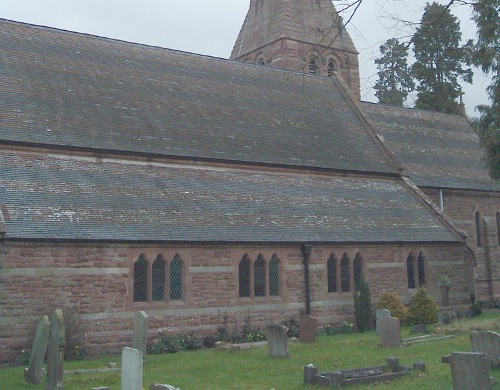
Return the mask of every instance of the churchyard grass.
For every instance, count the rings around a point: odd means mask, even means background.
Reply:
[[[441,363],[441,357],[454,351],[470,351],[469,333],[463,333],[454,338],[411,345],[405,348],[382,348],[378,346],[380,339],[376,332],[368,332],[363,334],[344,334],[328,336],[324,335],[319,336],[316,344],[289,343],[291,358],[277,359],[268,356],[266,347],[242,351],[229,352],[212,349],[179,352],[172,354],[148,355],[144,367],[144,388],[149,388],[150,383],[168,383],[179,387],[183,390],[202,389],[206,390],[215,389],[273,389],[280,390],[301,389],[314,390],[322,387],[303,385],[303,367],[311,363],[317,366],[321,372],[337,369],[358,368],[385,363],[385,359],[391,355],[399,358],[402,365],[412,366],[415,361],[425,361],[427,368],[426,372],[414,372],[404,378],[388,383],[377,384],[378,388],[409,390],[415,389],[450,389],[452,385],[449,365]],[[64,376],[65,388],[72,390],[88,390],[93,387],[108,386],[112,389],[120,389],[120,372],[71,374]],[[7,389],[42,389],[44,385],[29,385],[24,383],[21,367],[0,369],[0,387]],[[65,363],[65,370],[84,370],[107,367],[109,362],[119,362],[119,357],[109,357],[100,359]],[[490,374],[499,382],[492,387],[500,390],[500,369],[491,369]],[[498,313],[483,315],[481,321],[500,317]],[[410,337],[409,328],[402,328],[402,338]],[[463,327],[468,330],[472,319],[465,322]],[[374,388],[374,385],[354,387],[360,389]]]

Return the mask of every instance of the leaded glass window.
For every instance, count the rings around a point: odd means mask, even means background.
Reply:
[[[245,255],[240,262],[239,267],[239,297],[250,297],[250,272],[251,270],[250,265],[250,261],[247,255]]]
[[[279,296],[280,294],[279,286],[280,276],[280,264],[278,259],[276,255],[274,255],[269,263],[269,295],[272,296]]]
[[[148,292],[148,265],[147,261],[142,254],[135,263],[134,266],[134,272],[133,276],[134,284],[134,302],[147,302]]]
[[[353,271],[354,283],[354,287],[356,291],[359,290],[359,285],[358,287],[359,282],[362,278],[362,258],[360,254],[358,253],[353,261]]]
[[[328,260],[327,265],[328,290],[328,292],[337,292],[337,260],[333,254],[332,254]]]
[[[425,257],[423,253],[421,252],[417,260],[418,277],[419,285],[420,287],[424,286],[426,282],[425,271]]]
[[[341,260],[341,292],[349,292],[350,290],[350,260],[346,253],[344,254]]]
[[[483,232],[482,221],[482,217],[479,211],[476,211],[475,217],[476,225],[477,245],[479,247],[483,247]]]
[[[165,271],[166,265],[164,260],[160,254],[153,263],[152,270],[152,301],[156,301],[156,302],[165,300]]]
[[[314,58],[310,60],[309,65],[309,74],[314,75],[316,75],[318,71],[317,64],[316,65],[316,61]]]
[[[183,273],[182,271],[183,265],[182,261],[177,254],[172,261],[170,265],[170,300],[175,301],[182,300],[183,296]]]
[[[262,255],[259,255],[254,265],[254,297],[261,297],[265,296],[265,261]]]
[[[413,289],[416,287],[415,282],[415,268],[414,263],[415,265],[415,260],[412,254],[410,254],[407,259],[407,271],[408,287],[409,289]]]

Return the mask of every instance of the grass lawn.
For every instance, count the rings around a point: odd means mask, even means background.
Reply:
[[[303,367],[311,363],[317,366],[321,372],[336,369],[359,368],[367,366],[385,364],[385,359],[391,355],[399,358],[402,365],[412,366],[415,361],[425,361],[427,368],[427,372],[414,372],[403,378],[387,383],[354,387],[358,389],[379,388],[412,390],[433,389],[451,389],[452,385],[449,365],[441,363],[441,356],[456,351],[470,351],[469,333],[464,333],[454,338],[412,345],[405,348],[382,348],[378,346],[379,338],[375,331],[362,334],[319,336],[316,344],[290,343],[291,359],[274,359],[267,355],[267,347],[243,351],[229,352],[212,349],[178,352],[173,354],[155,355],[148,355],[144,367],[144,388],[148,390],[151,383],[168,383],[179,387],[183,390],[197,390],[252,389],[267,390],[320,389],[325,387],[303,385]],[[64,377],[65,388],[69,390],[88,390],[93,387],[108,386],[112,389],[120,389],[120,371],[109,373],[92,373],[68,375]],[[24,383],[21,367],[0,369],[0,389],[43,389],[44,385],[28,385]],[[119,357],[109,357],[103,359],[78,362],[65,362],[65,370],[100,368],[106,367],[109,362],[119,362]],[[500,369],[491,369],[490,374],[499,382],[492,387],[500,390]],[[498,318],[499,314],[482,315],[482,320],[494,318]],[[408,328],[403,328],[402,338],[410,337]]]

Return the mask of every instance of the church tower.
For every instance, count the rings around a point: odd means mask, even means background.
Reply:
[[[335,8],[330,0],[251,0],[250,7],[245,20],[235,44],[230,58],[234,60],[324,76],[330,76],[335,72],[342,77],[356,98],[360,100],[360,87],[358,53]]]

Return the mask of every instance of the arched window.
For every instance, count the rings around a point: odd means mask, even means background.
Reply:
[[[140,255],[138,259],[134,265],[134,275],[133,273],[134,290],[133,294],[134,296],[134,302],[147,302],[148,294],[148,263],[144,255]]]
[[[500,212],[497,212],[496,215],[497,234],[498,245],[500,245]]]
[[[353,261],[353,266],[354,286],[355,290],[359,290],[359,286],[358,285],[363,276],[362,273],[362,259],[361,254],[357,253],[354,260]]]
[[[328,259],[327,266],[328,293],[334,292],[337,292],[337,260],[334,255],[335,254],[331,254],[330,258]]]
[[[328,64],[328,68],[327,69],[328,73],[328,77],[332,77],[334,72],[335,72],[336,68],[335,66],[335,62],[332,60],[330,60]]]
[[[251,268],[250,261],[247,255],[244,255],[242,259],[239,264],[239,297],[250,297],[250,280],[251,282],[250,274]]]
[[[180,256],[176,255],[172,261],[170,265],[170,300],[175,301],[182,300],[183,298],[183,264]]]
[[[269,296],[280,296],[280,289],[279,285],[280,279],[280,262],[277,256],[273,254],[273,256],[269,263]]]
[[[266,289],[265,286],[265,261],[262,255],[259,255],[254,265],[254,297],[261,297],[265,296]]]
[[[483,234],[482,217],[479,211],[476,211],[475,218],[476,225],[477,245],[479,247],[483,247]]]
[[[350,260],[346,252],[343,256],[340,263],[341,271],[341,292],[349,292],[350,290]]]
[[[152,268],[152,301],[165,301],[165,274],[166,264],[162,256],[160,254],[153,263]]]
[[[308,66],[309,74],[314,75],[316,75],[318,73],[318,69],[316,61],[314,58],[312,58],[309,63],[309,68]]]
[[[265,60],[263,59],[264,58],[260,59],[258,63],[259,63],[260,66],[265,66],[266,64]]]
[[[423,253],[424,252],[420,252],[417,262],[418,277],[419,287],[423,287],[426,283],[425,266],[425,257]]]
[[[416,286],[415,281],[415,258],[414,256],[411,252],[407,259],[407,272],[408,288],[413,290]]]

